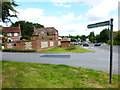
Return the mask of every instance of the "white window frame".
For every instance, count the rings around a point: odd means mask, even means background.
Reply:
[[[14,33],[14,36],[19,36],[19,34],[18,33]]]
[[[7,33],[7,36],[12,36],[12,33]]]

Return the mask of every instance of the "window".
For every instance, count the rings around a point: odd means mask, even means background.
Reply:
[[[7,36],[12,36],[12,34],[10,33],[8,33]]]
[[[18,41],[20,39],[14,39],[14,41]]]
[[[42,31],[41,34],[44,34],[44,31]]]
[[[14,36],[18,36],[18,33],[14,33]]]

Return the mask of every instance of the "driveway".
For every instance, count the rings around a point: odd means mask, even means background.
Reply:
[[[110,61],[109,57],[109,52],[107,50],[99,48],[100,47],[95,47],[92,46],[88,47],[81,47],[84,48],[94,51],[95,52],[81,53],[68,53],[52,54],[47,54],[43,53],[45,54],[37,53],[7,53],[3,52],[2,55],[2,60],[16,61],[27,62],[43,63],[56,64],[64,64],[77,67],[81,67],[91,69],[98,70],[102,71],[109,72],[109,65]],[[118,53],[113,53],[113,72],[114,74],[118,74]]]

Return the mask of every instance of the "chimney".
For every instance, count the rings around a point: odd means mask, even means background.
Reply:
[[[18,24],[18,28],[20,28],[20,24]]]
[[[21,30],[20,24],[18,24],[19,32],[20,39],[22,37]]]
[[[34,33],[36,31],[36,27],[34,25]]]

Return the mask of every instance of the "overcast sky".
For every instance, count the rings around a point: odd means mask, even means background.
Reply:
[[[94,33],[98,35],[103,28],[108,28],[108,26],[97,28],[91,29],[87,29],[87,25],[99,22],[110,20],[110,18],[113,18],[114,20],[114,31],[117,31],[118,29],[118,1],[120,0],[15,0],[19,7],[16,8],[19,13],[18,15],[19,19],[12,19],[13,22],[21,20],[30,21],[28,22],[38,23],[43,25],[46,27],[55,27],[58,31],[60,36],[61,35],[70,35],[68,34],[75,35],[87,35],[92,31],[96,32]]]

